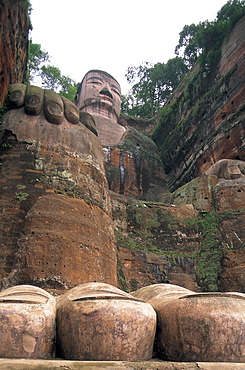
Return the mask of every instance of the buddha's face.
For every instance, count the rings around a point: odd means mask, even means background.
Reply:
[[[116,80],[104,72],[100,71],[89,71],[85,76],[82,82],[81,90],[80,94],[75,96],[75,103],[79,110],[83,110],[93,115],[102,116],[110,119],[113,121],[117,122],[120,113],[121,99],[121,91],[120,86]]]

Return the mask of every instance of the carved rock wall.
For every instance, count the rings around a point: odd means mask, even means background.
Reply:
[[[23,0],[5,0],[0,2],[0,22],[1,26],[0,31],[0,105],[3,104],[8,91],[9,85],[13,83],[23,82],[25,76],[28,50],[28,43],[29,19],[27,9],[27,1]]]
[[[196,277],[196,265],[195,254],[200,241],[200,236],[197,228],[198,214],[192,205],[183,205],[179,207],[171,206],[163,206],[162,204],[149,202],[137,201],[111,193],[113,218],[116,229],[116,236],[118,252],[118,276],[120,287],[132,291],[138,289],[147,285],[166,282],[183,286],[194,291],[199,291],[200,287],[198,285]]]
[[[233,291],[244,292],[245,284],[244,265],[245,225],[244,208],[245,200],[244,177],[234,180],[220,180],[214,175],[209,176],[205,175],[192,181],[170,194],[162,195],[162,203],[155,203],[139,201],[137,202],[112,194],[113,216],[115,222],[118,253],[119,280],[122,285],[131,291],[150,284],[166,282],[182,286],[193,291]]]
[[[28,116],[22,115],[23,122],[19,120],[18,109],[7,113],[5,117],[5,125],[1,131],[1,194],[0,233],[1,253],[0,257],[1,265],[0,274],[1,286],[6,287],[18,284],[33,284],[49,290],[61,291],[82,283],[92,281],[101,281],[116,285],[116,254],[109,193],[104,168],[102,147],[97,137],[83,126],[70,124],[64,120],[60,126],[51,124],[42,117]]]
[[[245,52],[244,44],[245,16],[235,26],[228,39],[224,41],[222,48],[222,54],[218,70],[215,74],[211,71],[201,69],[198,65],[194,68],[177,91],[166,104],[161,113],[160,121],[161,123],[154,133],[154,139],[160,151],[169,185],[173,191],[198,176],[202,175],[212,164],[221,159],[225,158],[245,160],[244,103],[245,91],[244,86]]]
[[[137,198],[157,201],[162,193],[165,193],[168,189],[166,183],[166,177],[163,168],[162,162],[159,156],[158,150],[153,141],[143,134],[132,128],[129,127],[122,141],[119,145],[110,147],[103,147],[106,154],[106,173],[110,190],[123,195],[129,195]]]
[[[217,287],[222,291],[233,291],[244,292],[245,286],[245,278],[244,271],[245,261],[244,257],[245,235],[245,186],[244,177],[234,180],[219,180],[215,175],[198,178],[178,189],[174,192],[162,198],[163,202],[179,206],[190,202],[200,213],[199,219],[203,240],[200,239],[199,250],[196,256],[197,266],[196,274],[200,276],[198,283],[202,288],[205,288],[205,280],[210,282],[216,268],[216,279]],[[204,218],[207,220],[203,223]]]
[[[235,291],[244,292],[245,286],[245,272],[244,274],[245,263],[244,253],[245,243],[245,181],[237,180],[230,181],[226,180],[221,182],[214,187],[213,192],[214,204],[220,220],[220,227],[223,239],[226,244],[225,252],[221,261],[220,285],[221,291]]]

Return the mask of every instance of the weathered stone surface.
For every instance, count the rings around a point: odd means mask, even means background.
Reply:
[[[213,197],[214,205],[220,221],[220,228],[223,240],[225,246],[223,258],[221,259],[220,286],[221,291],[235,291],[244,292],[245,286],[244,266],[245,266],[244,254],[245,238],[245,185],[244,176],[235,180],[221,180],[213,189]]]
[[[183,296],[194,293],[194,292],[180,286],[171,284],[156,284],[154,285],[150,285],[142,288],[131,293],[132,296],[151,304],[156,311],[157,313],[159,308],[161,308],[163,304],[169,303],[169,301],[180,297]]]
[[[232,180],[238,179],[242,177],[244,177],[245,179],[245,162],[238,160],[222,159],[224,160],[220,160],[213,165],[206,171],[206,175],[216,175],[219,179]]]
[[[0,356],[10,358],[52,358],[55,350],[54,346],[56,327],[55,329],[56,317],[56,301],[49,293],[37,287],[26,285],[19,285],[5,290],[0,293]]]
[[[211,212],[212,208],[212,194],[211,189],[216,185],[218,181],[218,177],[214,175],[205,176],[199,177],[189,182],[178,189],[174,192],[165,194],[161,196],[161,202],[172,205],[179,206],[183,205],[190,204],[194,206],[196,210],[203,212]]]
[[[172,284],[178,284],[194,291],[198,291],[199,289],[196,279],[196,264],[195,260],[196,250],[200,241],[200,236],[197,229],[198,213],[192,205],[183,205],[178,207],[172,206],[164,206],[161,204],[141,201],[136,202],[121,196],[111,193],[113,218],[116,229],[116,236],[118,252],[118,271],[120,287],[129,289],[130,291],[135,290],[150,284],[170,282]]]
[[[58,342],[61,354],[67,359],[110,361],[120,360],[131,361],[138,361],[149,360],[152,356],[156,325],[156,315],[151,305],[142,302],[134,298],[128,294],[114,287],[108,286],[107,284],[91,283],[81,285],[71,290],[59,298],[57,302],[57,318]]]
[[[144,250],[140,250],[121,247],[119,240],[118,245],[118,267],[119,283],[122,288],[131,291],[142,287],[165,282],[170,282],[173,284],[178,284],[194,291],[199,291],[199,287],[196,280],[196,264],[195,259],[188,257],[178,257],[176,252],[176,257],[172,257],[167,255],[159,255],[152,252],[148,252]]]
[[[112,146],[117,145],[121,143],[125,134],[126,134],[126,130],[124,126],[118,124],[106,118],[97,116],[95,114],[94,118],[96,126],[96,129],[98,133],[98,136],[102,144],[103,145],[108,146]]]
[[[146,134],[151,134],[159,123],[158,115],[152,118],[145,119],[147,118],[132,117],[132,116],[121,115],[119,118],[118,123],[123,126],[127,128],[131,128],[135,129],[139,132]]]
[[[25,0],[5,0],[0,2],[0,24],[4,25],[0,30],[0,105],[3,104],[8,92],[9,85],[13,83],[23,82],[24,76],[25,78],[28,51],[28,41],[29,21],[27,9],[28,5]]]
[[[165,370],[215,370],[235,370],[237,369],[244,370],[245,364],[233,363],[214,363],[192,362],[188,363],[180,362],[172,362],[157,360],[155,360],[140,362],[112,361],[78,361],[56,360],[21,360],[0,359],[0,365],[2,370],[41,370],[50,369],[54,370],[62,368],[73,370],[94,370],[98,369],[115,370]]]
[[[166,177],[164,173],[162,163],[160,159],[158,151],[153,141],[146,136],[131,128],[127,130],[119,146],[104,146],[104,150],[106,154],[106,173],[110,190],[125,195],[130,195],[142,199],[158,201],[160,196],[168,190],[166,182]]]
[[[97,133],[102,145],[116,145],[120,143],[124,134],[126,131],[125,127],[117,123],[120,114],[121,98],[121,89],[119,84],[111,75],[106,72],[98,70],[92,70],[87,72],[82,81],[78,89],[78,93],[75,97],[75,103],[79,110],[89,113],[93,116],[96,126]]]
[[[222,46],[222,57],[219,68],[220,75],[224,75],[236,65],[236,63],[240,63],[240,60],[243,59],[244,53],[245,44],[244,35],[244,17],[242,20],[237,23],[233,31],[231,36],[227,39],[225,41]]]
[[[79,110],[82,110],[89,113],[93,116],[96,116],[108,119],[116,125],[120,114],[121,100],[121,88],[118,82],[108,73],[104,71],[98,70],[89,70],[85,75],[80,85],[79,86],[77,94],[74,99],[75,103]]]
[[[244,84],[245,52],[244,44],[245,16],[236,24],[228,39],[223,42],[221,59],[219,65],[219,72],[213,74],[203,70],[197,65],[182,83],[182,89],[178,89],[167,103],[161,114],[160,120],[161,124],[154,133],[154,139],[161,152],[161,156],[164,163],[164,167],[170,188],[174,190],[197,177],[203,175],[212,164],[223,158],[245,160],[244,139],[245,135],[244,128],[244,99],[245,95]]]
[[[184,296],[173,300],[166,304],[164,300],[161,307],[157,309],[159,330],[157,336],[158,355],[163,359],[179,361],[204,361],[244,362],[245,354],[244,346],[245,328],[245,295],[237,293],[203,293]]]
[[[244,209],[245,201],[245,177],[242,177],[236,180],[228,180],[220,181],[213,189],[213,198],[216,210],[218,214],[222,214],[228,212],[238,211]]]
[[[4,123],[1,128],[2,131],[4,129],[12,131],[19,141],[33,142],[34,141],[52,145],[55,146],[60,146],[70,151],[81,155],[88,158],[93,165],[100,170],[104,172],[104,163],[101,145],[97,137],[89,130],[82,125],[74,125],[70,123],[64,118],[61,125],[50,124],[46,119],[43,114],[36,116],[27,115],[24,110],[24,107],[19,109],[12,109],[7,112],[4,117]]]
[[[5,280],[5,284],[27,283],[37,285],[51,291],[57,291],[71,288],[79,284],[91,281],[107,282],[116,285],[116,252],[114,244],[114,236],[110,218],[98,207],[91,205],[80,199],[71,198],[58,194],[48,194],[40,197],[35,204],[26,215],[24,232],[17,242],[19,247],[13,271]]]
[[[104,170],[104,164],[102,147],[97,137],[90,131],[82,125],[73,125],[64,120],[61,125],[50,124],[43,116],[29,116],[25,114],[22,108],[9,111],[6,115],[1,134],[1,207],[1,269],[0,273],[2,287],[24,283],[35,284],[50,289],[67,289],[84,282],[96,280],[116,284],[116,254],[112,222],[110,216],[111,208],[108,188]],[[28,254],[33,248],[40,259],[37,265],[35,253]],[[77,259],[78,264],[76,269],[73,264]],[[59,255],[60,251],[65,262],[61,260]],[[109,269],[106,265],[110,260]],[[70,252],[71,247],[75,248]]]
[[[244,247],[239,250],[228,250],[224,255],[221,261],[221,267],[222,269],[220,275],[220,290],[225,292],[234,291],[244,292],[245,282],[245,264]]]

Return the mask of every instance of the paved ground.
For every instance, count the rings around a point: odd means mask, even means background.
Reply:
[[[154,360],[143,362],[124,362],[120,361],[116,362],[77,361],[53,360],[47,360],[7,359],[0,359],[0,370],[41,370],[48,369],[57,370],[55,369],[64,370],[96,370],[100,369],[111,370],[233,370],[237,369],[241,370],[245,370],[245,363],[241,364],[235,363],[203,363],[199,362],[193,363],[167,362],[166,361]]]

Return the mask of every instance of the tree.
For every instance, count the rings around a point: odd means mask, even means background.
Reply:
[[[218,22],[223,21],[229,21],[230,23],[230,28],[232,28],[236,22],[244,16],[245,12],[245,1],[243,0],[229,0],[220,10],[217,15],[217,20]]]
[[[29,60],[28,64],[29,76],[29,82],[34,82],[35,78],[40,77],[42,81],[42,87],[53,90],[57,91],[61,95],[73,101],[75,95],[77,90],[77,86],[76,82],[69,77],[62,75],[60,69],[47,63],[51,60],[48,52],[41,50],[41,44],[34,44],[30,40],[29,49]]]
[[[29,52],[28,69],[29,81],[33,81],[35,77],[40,75],[40,71],[41,65],[45,64],[44,63],[49,61],[50,59],[48,52],[44,51],[41,50],[41,45],[39,44],[33,44],[31,39],[29,45]]]
[[[175,58],[171,59],[166,63],[159,63],[152,65],[149,63],[145,63],[137,67],[130,66],[127,71],[126,76],[128,82],[134,83],[130,91],[129,94],[123,97],[122,112],[126,114],[130,114],[135,116],[148,117],[152,117],[168,98],[172,92],[178,85],[188,69],[183,60],[176,56]]]
[[[60,95],[65,97],[70,100],[73,101],[75,96],[76,95],[79,83],[77,83],[69,77],[67,76],[62,75],[60,80],[60,84],[61,88],[59,92]]]
[[[61,73],[59,68],[49,65],[48,66],[44,65],[41,68],[40,72],[40,76],[42,80],[42,86],[47,89],[56,90],[60,87]]]
[[[190,69],[196,62],[200,55],[201,57],[200,62],[206,63],[206,57],[210,51],[214,52],[219,50],[224,38],[231,30],[235,24],[241,17],[245,15],[245,0],[229,0],[221,9],[217,14],[215,21],[211,22],[207,21],[197,24],[185,25],[180,34],[179,42],[175,49],[176,55],[182,55],[186,64]]]

